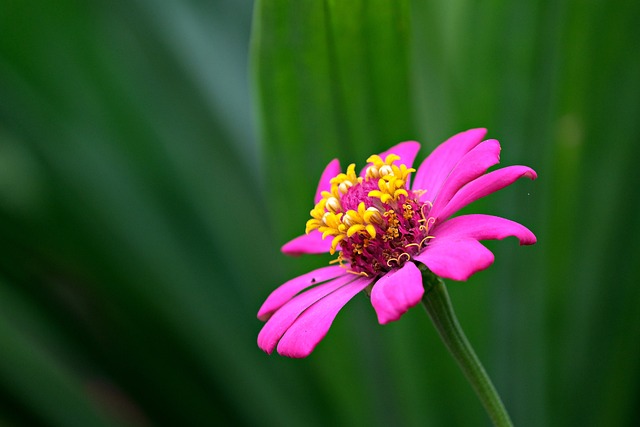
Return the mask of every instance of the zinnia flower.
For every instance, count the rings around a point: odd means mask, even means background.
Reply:
[[[270,294],[258,312],[258,319],[267,321],[258,336],[258,346],[270,355],[276,347],[281,355],[292,357],[307,357],[324,337],[340,309],[359,292],[366,289],[380,324],[398,320],[407,310],[420,302],[424,292],[421,272],[417,265],[422,264],[437,276],[462,281],[493,264],[494,255],[478,241],[516,236],[522,246],[536,243],[535,235],[521,224],[496,216],[474,214],[450,217],[456,212],[470,203],[505,187],[522,177],[537,178],[535,171],[526,166],[510,166],[487,173],[487,169],[499,162],[500,144],[495,140],[482,141],[486,133],[486,129],[472,129],[454,136],[435,149],[416,170],[412,166],[420,145],[416,142],[400,143],[382,154],[369,157],[367,166],[358,175],[352,163],[343,174],[337,159],[330,162],[322,174],[315,197],[315,206],[307,223],[306,234],[294,239],[283,246],[282,252],[291,255],[339,252],[334,265],[323,267],[288,281]]]

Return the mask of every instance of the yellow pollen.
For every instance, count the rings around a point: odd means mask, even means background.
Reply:
[[[375,197],[380,199],[382,203],[387,203],[397,200],[401,195],[408,196],[405,186],[410,173],[416,170],[412,168],[408,168],[403,163],[399,166],[393,164],[394,161],[399,159],[398,155],[391,154],[386,157],[384,163],[379,156],[372,156],[367,160],[373,163],[367,170],[366,176],[370,179],[378,179],[378,190],[373,190],[368,193],[368,197]]]
[[[379,199],[382,204],[394,203],[402,196],[408,197],[406,186],[408,176],[416,170],[403,164],[397,165],[393,163],[400,160],[400,156],[392,153],[387,155],[384,159],[378,155],[370,156],[366,161],[370,164],[366,169],[364,178],[357,175],[355,169],[355,164],[350,164],[345,172],[339,174],[330,180],[330,189],[321,193],[322,198],[309,213],[311,217],[306,224],[306,233],[316,230],[322,233],[323,238],[332,236],[330,253],[335,253],[343,239],[349,238],[357,234],[363,236],[365,248],[369,243],[369,239],[375,239],[379,232],[383,231],[382,237],[385,241],[399,237],[398,222],[395,212],[391,210],[384,212],[384,208],[371,206],[367,207],[363,200],[359,203],[357,209],[344,210],[342,197],[349,192],[352,187],[359,185],[366,181],[376,180],[378,189],[369,191],[368,197]],[[405,203],[402,207],[403,217],[408,218],[414,215],[411,206]],[[360,253],[363,248],[357,248]]]
[[[404,212],[403,217],[408,220],[408,219],[412,218],[413,214],[413,209],[410,204],[406,203],[403,205]]]

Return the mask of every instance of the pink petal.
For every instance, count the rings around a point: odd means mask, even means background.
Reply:
[[[533,169],[525,166],[511,166],[496,170],[480,177],[470,182],[458,191],[445,206],[440,205],[434,207],[431,211],[430,216],[436,218],[436,221],[443,221],[457,211],[471,203],[479,199],[497,191],[511,184],[521,177],[527,177],[533,180],[537,178],[537,175]]]
[[[472,129],[453,136],[439,146],[422,162],[415,175],[413,187],[414,190],[427,190],[421,200],[428,200],[433,201],[440,188],[452,170],[464,155],[481,142],[486,133],[486,129]]]
[[[282,246],[281,250],[284,254],[292,256],[298,256],[302,254],[316,254],[329,252],[331,245],[332,238],[322,239],[322,233],[316,230],[314,230],[307,234],[301,235],[288,242]]]
[[[400,156],[400,159],[393,162],[395,165],[403,164],[410,168],[412,167],[413,163],[418,152],[420,148],[420,143],[413,141],[406,141],[398,144],[379,154],[380,157],[384,160],[388,154],[392,153]],[[369,164],[362,169],[360,176],[364,176],[365,171],[370,164]]]
[[[346,274],[345,269],[339,266],[329,266],[323,267],[302,275],[288,281],[274,290],[267,298],[259,310],[258,314],[258,318],[263,321],[267,320],[272,314],[290,300],[301,291],[309,287]]]
[[[322,174],[318,185],[314,200],[316,204],[322,199],[321,191],[330,191],[331,187],[330,180],[336,176],[341,173],[341,169],[340,164],[338,159],[334,159],[327,165]]]
[[[500,217],[478,214],[472,214],[454,218],[436,227],[433,231],[434,238],[421,253],[414,257],[414,259],[425,264],[432,271],[439,276],[456,280],[466,280],[473,274],[486,268],[492,264],[494,260],[493,254],[477,240],[487,239],[502,239],[509,236],[516,236],[522,245],[536,243],[536,238],[530,230],[520,224]]]
[[[353,281],[321,299],[302,313],[285,333],[278,344],[278,353],[285,356],[298,358],[308,356],[320,341],[324,338],[337,314],[347,302],[371,283],[374,279],[368,278],[358,278]]]
[[[500,143],[496,140],[487,140],[476,146],[463,157],[454,168],[442,186],[437,195],[434,195],[433,209],[437,210],[439,206],[445,206],[457,192],[461,188],[466,184],[484,174],[489,167],[493,166],[499,162],[500,150]]]
[[[397,164],[404,164],[410,169],[420,148],[420,143],[413,141],[406,141],[398,144],[379,154],[382,159],[385,159],[387,155],[392,154],[400,155],[400,159],[392,163]]]
[[[345,284],[353,281],[354,276],[350,274],[344,274],[344,275],[314,288],[299,295],[289,301],[275,312],[263,327],[258,336],[258,346],[264,351],[270,354],[276,346],[278,342],[285,333],[302,313],[317,302],[344,286]]]
[[[439,239],[461,239],[470,238],[475,240],[502,239],[511,236],[517,237],[521,245],[530,245],[536,243],[536,237],[528,228],[516,222],[500,217],[481,214],[471,214],[452,218],[438,226],[432,231],[435,238],[431,243],[437,243]]]
[[[371,302],[377,314],[378,318],[380,324],[385,324],[399,319],[407,310],[420,302],[424,292],[421,273],[417,267],[411,262],[407,262],[402,268],[390,271],[376,282],[371,293]]]
[[[426,265],[432,272],[441,277],[462,281],[467,280],[471,275],[488,267],[493,263],[494,259],[493,254],[489,250],[476,240],[470,238],[466,239],[444,239],[438,240],[436,237],[426,248],[423,252],[414,257],[414,259]]]

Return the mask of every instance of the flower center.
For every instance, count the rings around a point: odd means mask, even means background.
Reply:
[[[316,229],[323,234],[323,238],[333,236],[330,253],[334,254],[339,247],[338,263],[348,262],[350,271],[367,276],[375,276],[401,266],[424,247],[430,238],[428,231],[432,221],[428,216],[431,205],[419,201],[419,194],[407,189],[408,175],[416,170],[403,164],[397,165],[393,163],[401,158],[394,154],[388,154],[384,160],[376,154],[366,159],[370,164],[365,171],[364,177],[358,177],[355,173],[355,164],[348,165],[347,171],[330,180],[331,190],[322,192],[322,198],[310,213],[312,218],[306,224],[306,233]]]

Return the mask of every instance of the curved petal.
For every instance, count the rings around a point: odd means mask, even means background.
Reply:
[[[400,159],[392,163],[397,164],[404,164],[410,169],[420,148],[420,143],[413,141],[407,141],[398,144],[381,153],[380,152],[380,157],[384,159],[387,155],[392,153],[400,156]]]
[[[425,159],[417,170],[414,180],[413,190],[425,190],[426,192],[421,199],[424,201],[428,200],[433,201],[440,188],[452,170],[464,155],[481,142],[486,134],[486,129],[472,129],[453,136],[439,146]]]
[[[297,277],[288,281],[274,290],[267,298],[259,310],[258,314],[258,318],[263,321],[269,319],[271,315],[301,291],[313,285],[319,284],[346,274],[345,269],[339,266],[329,266],[317,269]]]
[[[414,259],[426,265],[432,272],[441,277],[461,281],[467,280],[472,275],[477,272],[485,269],[493,263],[494,259],[494,255],[478,241],[470,238],[464,239],[439,239],[435,238],[427,247],[423,252],[414,257]]]
[[[421,253],[414,257],[414,259],[425,264],[432,271],[439,276],[456,280],[466,280],[473,274],[486,268],[492,264],[494,260],[493,254],[477,240],[488,239],[502,239],[509,236],[514,236],[518,238],[522,246],[536,243],[536,237],[530,230],[518,223],[499,217],[480,214],[472,214],[454,218],[436,227],[433,231],[434,238]]]
[[[324,338],[337,314],[347,302],[351,300],[355,295],[366,288],[374,280],[370,278],[357,278],[315,303],[301,314],[281,338],[278,344],[278,353],[284,356],[299,358],[308,356],[320,341]]]
[[[536,172],[531,168],[524,166],[511,166],[496,170],[480,177],[472,181],[460,189],[445,206],[436,206],[431,210],[430,215],[440,222],[444,220],[460,209],[477,200],[501,189],[511,184],[521,177],[527,177],[533,180],[537,178]]]
[[[396,164],[404,164],[410,169],[420,148],[420,143],[413,141],[407,141],[398,144],[379,154],[379,155],[383,160],[387,155],[392,153],[400,156],[400,159],[392,163]],[[360,172],[360,176],[364,176],[367,167],[371,164],[367,164]]]
[[[486,140],[475,147],[470,151],[459,161],[443,184],[440,190],[435,196],[432,209],[437,209],[441,206],[445,206],[457,192],[461,188],[466,184],[484,174],[488,168],[499,163],[500,149],[500,143],[496,140]]]
[[[322,174],[315,194],[314,203],[318,203],[322,198],[321,191],[330,191],[331,187],[330,180],[336,176],[341,173],[341,169],[340,164],[338,159],[334,159],[326,166]]]
[[[510,236],[518,237],[520,245],[530,245],[536,243],[536,236],[526,227],[516,222],[500,217],[490,215],[478,214],[471,214],[453,218],[436,227],[433,231],[435,238],[432,242],[437,243],[439,239],[462,239],[469,238],[477,240],[498,239],[500,240]]]
[[[412,262],[407,262],[402,268],[390,271],[376,282],[371,293],[371,302],[377,314],[379,323],[384,324],[397,320],[410,308],[419,303],[424,293],[421,273],[417,267]]]
[[[302,254],[315,254],[326,253],[330,251],[331,243],[331,239],[322,239],[322,233],[316,230],[314,230],[307,234],[302,235],[293,239],[282,246],[281,250],[284,254],[292,256],[298,256]]]
[[[272,316],[263,327],[258,336],[258,345],[261,349],[271,355],[271,353],[285,333],[302,313],[308,308],[353,280],[353,275],[347,274],[344,275],[314,288],[297,296],[289,301],[279,309]]]

